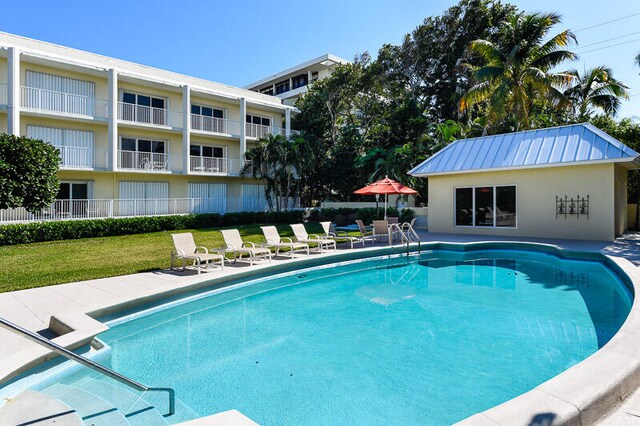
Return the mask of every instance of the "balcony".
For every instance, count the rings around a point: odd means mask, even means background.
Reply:
[[[169,154],[163,153],[157,153],[134,151],[118,150],[118,158],[117,165],[119,169],[126,170],[132,170],[154,172],[170,172],[175,169],[171,168]]]
[[[55,146],[60,152],[61,160],[60,167],[63,169],[91,169],[89,170],[101,169],[106,170],[108,165],[108,152],[109,151],[83,147],[63,146]]]
[[[171,128],[182,128],[182,112],[171,111],[164,109],[122,102],[118,102],[118,120],[122,122],[154,127]]]
[[[258,139],[264,137],[269,134],[286,136],[286,129],[281,127],[261,125],[249,123],[245,123],[246,129],[246,136],[249,138],[253,138]],[[293,136],[301,134],[300,132],[295,130],[290,130],[290,134]]]
[[[21,107],[26,111],[42,112],[65,116],[96,119],[106,119],[108,110],[108,101],[91,97],[83,96],[65,92],[60,92],[24,86],[21,89]]]
[[[242,168],[243,162],[237,159],[204,157],[198,156],[190,156],[190,170],[192,173],[209,175],[221,175],[238,176]]]
[[[8,105],[8,87],[7,83],[0,83],[0,105],[4,106]]]
[[[199,132],[215,134],[232,135],[239,135],[240,125],[239,127],[239,122],[221,118],[211,117],[195,114],[191,114],[191,130]]]
[[[167,215],[177,215],[199,213],[220,213],[248,211],[265,211],[269,209],[265,198],[238,198],[228,197],[226,198],[194,198],[138,199],[78,199],[57,200],[47,208],[37,213],[29,213],[24,208],[8,209],[0,210],[0,224],[63,220],[75,220],[126,217]],[[282,204],[292,208],[299,207],[299,200],[282,200]]]

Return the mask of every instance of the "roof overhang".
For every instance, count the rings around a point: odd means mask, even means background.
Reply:
[[[429,173],[413,173],[414,168],[406,174],[416,177],[427,178],[433,176],[460,175],[461,174],[486,173],[513,171],[549,168],[553,167],[576,166],[582,166],[606,164],[612,163],[620,165],[630,170],[640,169],[640,156],[636,157],[627,157],[615,159],[609,159],[588,161],[568,162],[534,165],[522,165],[510,167],[502,167],[453,171]]]

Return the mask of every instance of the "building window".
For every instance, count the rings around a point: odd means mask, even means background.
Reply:
[[[121,150],[126,151],[131,151],[151,153],[162,154],[166,154],[166,141],[161,141],[145,139],[124,138],[124,136],[121,140]]]
[[[286,92],[290,90],[289,80],[286,80],[275,84],[275,91],[276,95],[279,94]]]
[[[308,74],[304,73],[306,74],[301,74],[296,76],[292,78],[293,84],[293,89],[296,89],[307,85],[308,83]]]
[[[312,72],[312,82],[314,82],[318,80],[319,76],[318,72],[316,71],[314,72]]]
[[[201,145],[190,145],[190,155],[192,156],[210,158],[224,158],[224,148],[222,147]]]
[[[220,118],[220,119],[224,118],[224,110],[216,108],[204,106],[196,105],[191,105],[191,114],[207,117]]]
[[[128,92],[123,92],[122,98],[122,102],[125,103],[134,105],[150,107],[160,109],[165,109],[166,99],[162,98],[139,94]]]
[[[461,226],[490,227],[516,227],[516,186],[483,186],[481,187],[455,188],[455,226]]]
[[[253,115],[246,115],[246,123],[260,125],[266,126],[270,126],[271,120],[270,118]]]
[[[59,200],[84,200],[88,199],[88,183],[60,182],[59,190],[56,199]]]

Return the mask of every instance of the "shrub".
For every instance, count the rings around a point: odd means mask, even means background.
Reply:
[[[365,224],[369,224],[374,220],[379,220],[384,218],[384,207],[380,207],[379,209],[373,208],[362,208],[358,209],[354,208],[325,208],[312,210],[309,215],[308,220],[312,222],[318,221],[336,221],[336,216],[342,216],[347,217],[352,216],[356,219],[361,219]],[[415,211],[409,208],[405,208],[400,211],[394,207],[388,207],[387,212],[387,216],[398,216],[401,223],[406,222],[410,222],[415,216]]]
[[[304,210],[294,210],[283,212],[248,212],[228,213],[224,215],[216,214],[200,214],[101,219],[40,222],[21,224],[0,225],[0,246],[60,240],[112,236],[146,233],[173,230],[234,226],[261,223],[299,223],[303,221]]]

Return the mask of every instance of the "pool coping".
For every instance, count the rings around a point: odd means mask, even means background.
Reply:
[[[590,424],[603,417],[623,402],[640,385],[640,358],[637,354],[640,343],[640,302],[636,296],[640,289],[640,270],[626,259],[605,254],[598,251],[565,249],[553,244],[534,242],[512,241],[450,242],[430,241],[421,244],[422,250],[445,250],[468,251],[495,249],[518,249],[545,252],[567,259],[591,259],[604,261],[610,268],[628,278],[625,283],[634,296],[630,313],[620,329],[605,346],[577,364],[530,390],[508,401],[462,420],[459,425],[528,424],[550,420],[559,424]],[[261,264],[247,268],[235,269],[230,273],[209,273],[195,276],[170,288],[152,288],[131,298],[123,298],[115,303],[96,303],[76,312],[53,313],[50,320],[50,329],[61,334],[52,341],[72,349],[88,345],[98,333],[108,330],[107,326],[95,318],[128,310],[153,302],[194,291],[224,287],[230,282],[267,273],[278,273],[330,263],[405,252],[406,246],[379,246],[362,249],[340,251]],[[4,385],[12,379],[56,356],[42,347],[31,347],[0,360],[0,384]],[[415,242],[410,249],[418,249]]]

